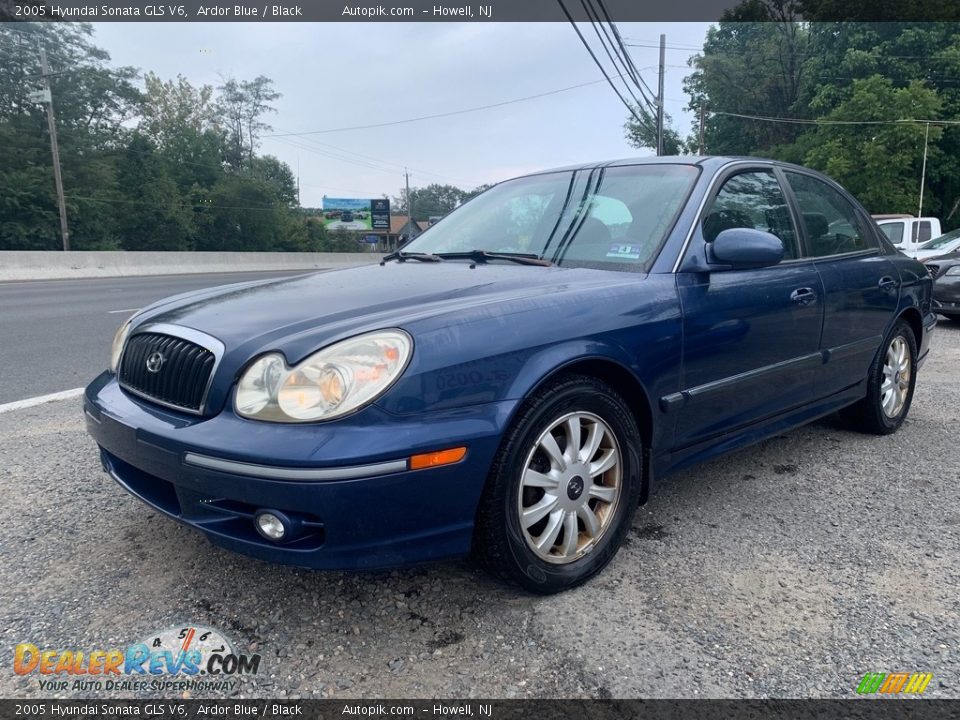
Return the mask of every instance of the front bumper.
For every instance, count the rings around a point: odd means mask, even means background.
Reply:
[[[960,276],[952,275],[943,275],[934,280],[933,291],[933,309],[936,313],[951,315],[960,315]]]
[[[173,412],[134,398],[119,388],[112,374],[104,373],[85,390],[84,403],[87,429],[99,445],[104,469],[128,491],[159,511],[203,532],[215,545],[269,561],[323,569],[369,569],[389,567],[465,554],[470,550],[476,507],[502,432],[515,406],[511,400],[407,418],[390,415],[372,406],[351,417],[324,424],[286,425],[243,420],[228,410],[206,419]],[[279,510],[299,523],[301,533],[282,543],[269,542],[256,532],[252,519],[256,510]],[[467,456],[457,464],[416,471],[408,470],[405,460],[411,454],[466,445]]]

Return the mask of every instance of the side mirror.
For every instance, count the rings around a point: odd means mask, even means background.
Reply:
[[[731,228],[720,232],[713,242],[707,243],[706,250],[708,263],[715,269],[741,269],[765,267],[775,265],[783,259],[784,249],[782,241],[771,233],[749,228]]]

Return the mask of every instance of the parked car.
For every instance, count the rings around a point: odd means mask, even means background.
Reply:
[[[354,214],[350,211],[342,211],[340,217],[340,221],[345,223],[349,223],[354,221]]]
[[[960,249],[960,229],[956,229],[931,240],[919,246],[917,250],[906,253],[910,256],[921,261],[927,259],[950,253],[956,250]]]
[[[934,279],[933,290],[933,308],[935,312],[951,320],[960,321],[960,251],[955,251],[951,253],[926,260],[926,266]]]
[[[921,245],[942,234],[939,219],[931,217],[923,217],[917,218],[909,216],[897,217],[880,217],[874,216],[880,228],[896,248],[907,254],[920,249]]]
[[[381,568],[472,553],[492,572],[539,593],[556,592],[582,583],[601,570],[621,547],[636,508],[668,474],[841,410],[852,427],[878,435],[896,432],[906,416],[937,319],[931,311],[931,278],[923,265],[896,252],[857,201],[830,179],[801,167],[759,159],[682,157],[597,163],[538,173],[501,183],[466,203],[379,264],[286,279],[261,280],[189,293],[152,304],[123,323],[114,340],[108,369],[85,389],[87,429],[99,445],[104,468],[123,487],[162,513],[203,532],[214,544],[267,560],[325,569]]]

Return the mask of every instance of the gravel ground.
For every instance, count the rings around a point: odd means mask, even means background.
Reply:
[[[12,671],[13,646],[23,641],[61,650],[123,647],[159,629],[185,622],[221,627],[243,649],[263,654],[261,670],[238,685],[239,697],[849,697],[864,672],[934,672],[926,697],[960,698],[960,460],[955,437],[960,413],[960,323],[941,322],[930,359],[922,370],[909,420],[895,436],[879,438],[849,433],[826,420],[674,477],[638,512],[628,543],[605,572],[584,588],[549,598],[532,597],[497,584],[465,560],[373,575],[320,573],[269,565],[212,548],[199,534],[155,514],[104,476],[75,400],[0,414],[0,498],[4,509],[0,532],[0,657],[0,697],[48,696],[34,676],[16,677]],[[92,695],[68,690],[61,697],[78,698]]]

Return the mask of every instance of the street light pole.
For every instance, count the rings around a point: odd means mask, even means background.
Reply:
[[[926,126],[924,148],[922,168],[921,179],[919,203],[918,217],[922,217],[923,196],[925,181],[925,172],[927,160],[928,142],[930,125],[928,122]]]

